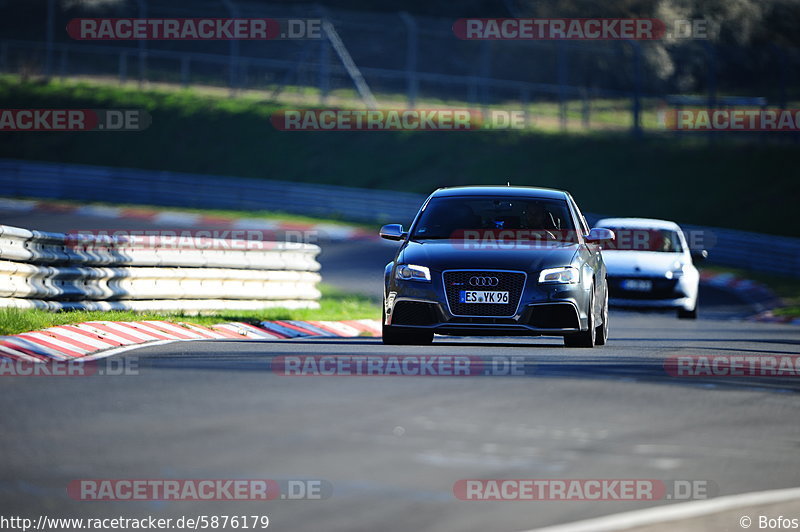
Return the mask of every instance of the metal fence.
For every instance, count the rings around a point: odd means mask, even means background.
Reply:
[[[361,222],[387,223],[391,222],[409,225],[425,198],[417,194],[336,186],[293,183],[279,181],[88,166],[45,163],[0,159],[0,189],[5,196],[70,199],[84,201],[139,203],[151,205],[242,210],[270,210],[331,217]],[[702,235],[702,239],[689,239],[701,247],[708,247],[712,263],[796,277],[800,276],[800,239],[711,227],[684,225],[682,229]],[[602,216],[587,213],[587,218],[591,223]],[[175,194],[176,190],[192,190],[192,194]]]
[[[226,86],[233,92],[245,89],[263,91],[267,99],[291,95],[309,103],[330,104],[338,89],[348,89],[367,105],[384,104],[403,102],[413,108],[422,100],[466,102],[474,108],[506,103],[525,110],[532,124],[592,128],[597,117],[607,111],[628,113],[629,122],[602,121],[602,128],[641,130],[643,108],[654,109],[673,93],[701,95],[707,107],[725,106],[724,97],[768,98],[772,105],[783,107],[798,96],[795,92],[800,51],[773,45],[744,48],[716,46],[706,41],[672,44],[627,41],[593,42],[557,41],[464,41],[454,37],[451,19],[415,16],[404,13],[382,13],[333,10],[307,4],[267,4],[245,0],[126,0],[98,7],[91,3],[65,3],[49,0],[42,40],[33,40],[9,27],[0,43],[0,70],[5,72],[67,76],[111,76],[127,81]],[[72,41],[63,29],[71,17],[266,17],[283,19],[319,17],[327,22],[322,39],[301,40],[205,42],[187,41],[105,41],[101,43]],[[553,103],[548,108],[531,106],[537,102]],[[306,89],[316,89],[312,97]]]

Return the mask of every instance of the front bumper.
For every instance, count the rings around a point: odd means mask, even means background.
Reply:
[[[685,277],[669,279],[662,277],[630,276],[609,276],[608,280],[609,288],[609,304],[613,306],[658,309],[673,309],[677,308],[692,309],[695,305],[697,290],[696,282],[693,288],[689,279]],[[630,290],[626,289],[624,283],[629,280],[651,282],[652,289],[644,291]]]
[[[643,308],[660,309],[672,309],[679,308],[690,309],[694,307],[693,299],[688,297],[671,299],[653,299],[655,300],[639,299],[609,298],[609,305],[619,307]]]
[[[572,285],[540,285],[527,278],[521,291],[516,310],[504,316],[467,316],[454,314],[447,298],[442,277],[437,275],[430,283],[396,280],[391,283],[385,301],[385,324],[400,329],[431,330],[437,334],[466,336],[473,335],[496,336],[512,336],[567,335],[586,330],[588,325],[588,306],[590,298],[590,290],[580,284]]]

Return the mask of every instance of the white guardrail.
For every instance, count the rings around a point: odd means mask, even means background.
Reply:
[[[210,239],[162,240],[150,237],[112,237],[97,235],[48,233],[0,225],[0,307],[39,308],[50,310],[121,310],[202,312],[208,310],[252,310],[276,307],[293,308],[318,308],[319,291],[316,286],[321,279],[316,258],[321,249],[314,244],[298,243]]]

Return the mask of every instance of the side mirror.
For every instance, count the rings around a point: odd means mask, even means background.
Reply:
[[[615,235],[613,231],[609,229],[603,228],[592,228],[589,233],[589,234],[585,236],[585,240],[590,243],[601,243],[605,241],[612,241],[615,239]]]
[[[699,250],[692,250],[691,253],[692,261],[695,263],[704,262],[708,257],[708,251],[704,249]]]
[[[403,239],[408,234],[403,231],[403,226],[399,224],[388,224],[383,226],[380,230],[380,237],[389,240],[398,241]]]

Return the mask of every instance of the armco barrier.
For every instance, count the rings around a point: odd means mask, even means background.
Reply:
[[[218,209],[255,210],[270,210],[338,218],[360,222],[385,221],[409,224],[426,197],[417,194],[353,188],[330,185],[299,184],[295,182],[149,171],[132,169],[59,164],[0,159],[0,190],[4,196],[68,199],[103,202],[113,201],[137,204]]]
[[[800,277],[800,239],[727,229],[702,227],[682,224],[682,230],[687,231],[705,231],[709,232],[714,243],[709,250],[710,262],[756,271],[775,273],[787,276]]]
[[[426,197],[416,194],[325,185],[316,185],[282,181],[159,172],[142,170],[35,162],[0,158],[0,191],[6,196],[67,199],[86,201],[122,201],[135,204],[243,210],[271,210],[332,217],[364,222],[409,224]],[[698,231],[705,234],[711,263],[791,276],[800,276],[800,239],[711,227],[681,225],[685,231]],[[600,216],[587,213],[589,221],[596,221]],[[192,192],[175,194],[176,190]]]
[[[189,311],[258,309],[272,307],[315,308],[320,294],[315,285],[320,281],[319,264],[315,258],[321,248],[312,244],[279,242],[242,242],[211,239],[171,242],[120,237],[80,236],[41,232],[0,225],[0,307],[39,308],[50,309]]]

